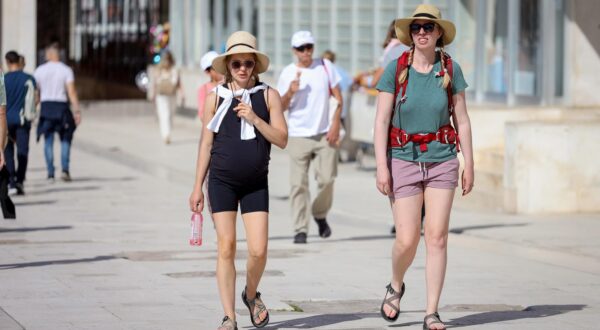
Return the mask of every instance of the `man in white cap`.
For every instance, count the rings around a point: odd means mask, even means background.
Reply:
[[[199,88],[198,93],[198,115],[201,121],[202,121],[205,105],[206,96],[210,93],[210,91],[214,88],[219,84],[223,82],[224,76],[212,68],[212,63],[215,58],[220,55],[214,51],[210,51],[202,56],[201,61],[201,67],[204,72],[210,77],[210,81],[204,84]]]
[[[340,78],[330,60],[313,59],[313,55],[315,40],[310,31],[297,31],[291,39],[292,50],[298,61],[290,64],[282,70],[277,86],[282,98],[283,109],[289,110],[288,119],[288,148],[291,160],[290,177],[291,190],[290,197],[295,234],[294,243],[306,243],[311,214],[319,228],[319,235],[324,238],[331,236],[331,230],[326,220],[333,201],[333,186],[337,171],[339,135],[341,125],[342,97],[339,86]],[[308,183],[308,172],[311,161],[314,165],[318,188],[317,195],[311,207]],[[337,100],[337,107],[333,109],[328,108],[330,96]]]

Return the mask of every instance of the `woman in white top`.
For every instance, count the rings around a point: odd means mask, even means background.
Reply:
[[[155,101],[161,136],[165,144],[169,144],[171,140],[171,125],[172,117],[176,103],[176,95],[178,90],[180,90],[180,94],[183,95],[178,71],[175,67],[175,62],[173,56],[169,51],[165,51],[162,55],[158,68],[154,82],[154,96],[151,98]]]

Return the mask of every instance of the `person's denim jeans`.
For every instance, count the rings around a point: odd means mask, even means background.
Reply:
[[[53,162],[54,158],[53,145],[55,132],[44,134],[45,144],[44,149],[46,162],[47,166],[48,177],[54,177],[55,168]],[[61,166],[63,172],[69,172],[69,166],[70,152],[71,142],[66,140],[61,140]]]
[[[8,134],[9,138],[4,152],[5,156],[6,166],[10,176],[9,179],[9,185],[12,189],[17,182],[21,184],[24,182],[28,163],[29,141],[31,125],[29,122],[24,125],[8,125]],[[17,164],[15,164],[15,148],[16,152]]]

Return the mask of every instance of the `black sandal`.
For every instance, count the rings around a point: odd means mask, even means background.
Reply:
[[[424,319],[423,328],[423,330],[428,330],[432,329],[429,327],[434,324],[443,324],[443,323],[440,318],[440,315],[436,312],[434,312],[434,313],[426,315]],[[433,320],[431,323],[427,324],[428,319],[429,320],[431,319]],[[446,329],[445,324],[443,329],[440,330],[444,330]]]
[[[260,298],[261,294],[257,291],[255,296],[253,299],[249,300],[246,295],[246,287],[242,293],[242,299],[244,303],[249,310],[250,315],[252,324],[257,328],[261,328],[265,326],[269,323],[269,314],[264,304]],[[255,319],[260,319],[260,315],[263,311],[267,311],[267,314],[265,318],[262,322],[258,323],[255,322]],[[253,311],[256,305],[258,310],[254,314]]]
[[[387,290],[382,303],[380,310],[381,315],[386,321],[390,322],[394,322],[398,319],[400,312],[399,308],[395,305],[391,303],[398,298],[398,306],[401,299],[404,294],[405,290],[405,285],[403,282],[400,292],[397,292],[392,288],[391,283],[386,286]],[[396,313],[394,317],[390,317],[385,313],[384,308],[386,304],[393,309]],[[388,297],[388,292],[392,296]]]

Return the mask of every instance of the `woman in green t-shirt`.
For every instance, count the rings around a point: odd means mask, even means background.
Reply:
[[[423,329],[446,329],[437,312],[445,275],[447,259],[447,242],[449,219],[455,189],[458,184],[459,163],[456,156],[459,147],[463,149],[464,167],[462,175],[462,195],[468,194],[473,187],[474,175],[470,121],[467,113],[464,90],[467,86],[458,63],[452,61],[444,51],[444,46],[450,44],[456,35],[454,23],[442,19],[439,9],[432,5],[419,5],[411,17],[397,20],[395,24],[397,37],[403,43],[412,47],[399,61],[394,61],[387,66],[377,86],[379,91],[376,117],[374,142],[377,165],[377,189],[390,198],[396,230],[396,238],[392,251],[392,278],[381,306],[382,317],[391,322],[397,320],[400,310],[400,300],[405,290],[404,275],[414,258],[420,238],[421,207],[424,201],[426,212],[425,224],[427,301],[426,314],[423,325]],[[450,124],[450,117],[454,117],[455,131]]]

